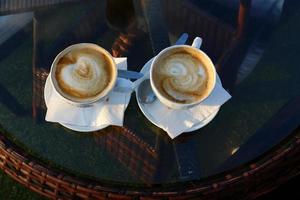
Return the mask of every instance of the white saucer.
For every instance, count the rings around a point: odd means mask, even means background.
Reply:
[[[80,126],[74,125],[63,123],[58,123],[65,127],[72,130],[80,132],[90,132],[99,130],[104,128],[110,125],[98,126]],[[49,100],[53,91],[53,85],[52,87],[50,76],[48,76],[46,80],[46,81],[44,89],[44,97],[46,106],[48,107]]]
[[[161,128],[158,122],[156,122],[154,118],[146,111],[149,109],[146,109],[147,105],[140,102],[138,96],[139,96],[138,91],[138,86],[135,90],[136,94],[136,97],[138,104],[139,107],[147,119],[155,125]],[[211,121],[212,121],[217,114],[220,108],[220,105],[219,108],[214,112],[210,115],[204,120],[192,126],[192,127],[185,131],[186,132],[191,132],[199,129],[203,127],[209,123]],[[152,58],[144,65],[140,72],[144,74],[146,74],[150,69],[151,64],[154,58]],[[218,75],[216,80],[220,85],[221,83],[221,81]],[[156,101],[159,101],[157,98]]]

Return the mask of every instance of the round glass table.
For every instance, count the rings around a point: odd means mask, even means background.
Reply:
[[[30,189],[50,198],[78,198],[95,199],[114,198],[131,199],[156,198],[187,199],[197,196],[207,199],[247,195],[252,198],[271,190],[281,183],[299,172],[300,85],[298,60],[300,55],[299,22],[300,4],[281,1],[270,1],[263,6],[249,0],[235,1],[229,4],[220,1],[172,0],[96,0],[78,1],[74,0],[30,1],[25,0],[13,3],[6,1],[0,5],[0,69],[0,168],[13,178]],[[232,98],[222,106],[215,118],[203,128],[171,139],[165,132],[148,121],[139,109],[134,93],[125,112],[123,127],[113,126],[97,131],[85,133],[70,130],[57,123],[50,123],[45,121],[46,106],[44,100],[44,86],[54,57],[63,49],[72,44],[84,42],[95,43],[105,48],[115,57],[127,57],[129,70],[140,71],[146,62],[163,49],[175,43],[178,37],[185,32],[189,34],[188,45],[197,35],[203,38],[202,48],[214,62],[225,89],[230,92]]]

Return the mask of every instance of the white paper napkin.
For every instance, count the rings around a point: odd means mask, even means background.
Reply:
[[[216,83],[215,87],[209,97],[200,104],[188,109],[184,110],[177,110],[171,109],[166,106],[157,100],[153,103],[146,106],[147,111],[154,119],[157,124],[164,130],[165,130],[172,139],[176,137],[182,133],[186,131],[196,124],[201,122],[211,115],[213,113],[222,105],[231,98],[230,94],[224,89],[220,83]]]
[[[127,106],[129,102],[131,95],[131,89],[121,91],[116,89],[116,90],[111,91],[104,101],[100,101],[95,103],[88,107],[80,107],[73,105],[69,104],[54,92],[51,93],[50,98],[47,105],[46,121],[53,122],[57,122],[65,124],[80,126],[91,126],[104,127],[109,125],[113,125],[122,126],[123,124],[124,113]],[[132,88],[132,82],[126,79],[118,78],[117,82],[116,87],[127,88]],[[118,69],[127,69],[127,58],[115,58]]]

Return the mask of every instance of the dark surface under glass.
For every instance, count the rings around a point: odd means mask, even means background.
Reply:
[[[192,180],[199,180],[242,165],[270,150],[290,135],[299,124],[300,70],[299,66],[300,46],[299,6],[282,7],[281,1],[271,1],[267,8],[260,8],[252,2],[248,26],[242,41],[235,52],[226,54],[228,49],[232,47],[230,39],[231,34],[237,27],[238,3],[225,4],[220,1],[169,1],[108,0],[104,1],[69,2],[50,5],[45,0],[45,5],[26,5],[21,9],[3,10],[0,20],[2,34],[0,42],[0,130],[15,143],[31,155],[50,166],[64,170],[77,176],[119,184],[135,185],[152,184],[169,184]],[[125,114],[124,127],[109,127],[96,132],[82,133],[69,130],[56,123],[49,123],[44,120],[46,110],[43,100],[44,81],[55,56],[66,47],[72,44],[82,42],[91,42],[100,45],[116,56],[128,56],[128,69],[139,71],[147,61],[164,48],[174,43],[184,31],[190,35],[189,44],[195,35],[203,38],[203,49],[212,59],[218,68],[224,87],[230,91],[232,98],[222,106],[214,120],[200,130],[183,134],[172,140],[165,132],[148,121],[138,107],[134,92]],[[229,58],[226,63],[218,62],[227,54]],[[217,21],[217,26],[210,25]]]

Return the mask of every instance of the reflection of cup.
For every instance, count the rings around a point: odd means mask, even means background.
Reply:
[[[216,79],[216,73],[214,65],[208,56],[204,52],[193,46],[183,45],[175,45],[167,48],[161,51],[154,59],[151,65],[150,74],[150,78],[151,86],[155,94],[162,103],[171,108],[176,109],[185,109],[198,104],[208,97],[214,88]],[[194,44],[197,43],[195,39]]]
[[[85,43],[80,43],[68,47],[58,54],[52,63],[50,75],[54,90],[60,96],[68,102],[77,105],[83,105],[90,104],[104,98],[114,87],[117,79],[117,68],[113,58],[109,52],[95,44]]]
[[[121,0],[123,1],[117,0],[107,0],[106,5],[106,17],[108,25],[112,28],[117,30],[121,32],[126,32],[128,28],[135,20],[135,13],[133,0]]]

